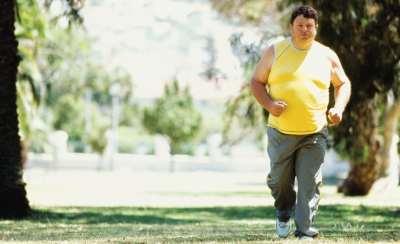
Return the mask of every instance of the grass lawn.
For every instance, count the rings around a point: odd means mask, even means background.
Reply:
[[[264,174],[210,173],[177,173],[107,172],[98,173],[92,172],[57,171],[44,173],[31,171],[26,174],[28,196],[33,210],[32,217],[24,220],[0,220],[0,243],[298,243],[293,234],[285,239],[278,239],[275,228],[276,217],[272,198],[264,182]],[[400,243],[400,187],[394,191],[383,193],[373,192],[365,197],[348,198],[336,193],[336,186],[327,184],[323,188],[323,197],[313,226],[319,229],[320,233],[319,243]]]
[[[275,212],[272,206],[261,207],[257,206],[233,206],[229,207],[153,208],[133,207],[43,207],[34,209],[33,218],[18,221],[6,220],[0,221],[0,242],[57,243],[198,243],[286,243],[297,242],[293,235],[285,239],[278,239],[275,230]],[[314,226],[319,229],[320,233],[319,243],[369,243],[384,242],[389,243],[400,242],[400,208],[390,207],[378,207],[358,205],[321,205]]]

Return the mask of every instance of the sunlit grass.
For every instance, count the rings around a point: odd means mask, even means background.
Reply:
[[[0,221],[0,242],[35,242],[60,243],[64,242],[81,243],[98,243],[107,242],[122,243],[241,243],[245,242],[268,243],[297,242],[293,235],[284,240],[277,238],[275,231],[275,211],[273,206],[260,207],[254,206],[241,206],[239,207],[211,207],[163,208],[127,207],[36,207],[31,218],[24,220],[6,220]],[[326,243],[346,243],[385,242],[389,243],[400,242],[400,208],[394,207],[384,207],[336,205],[322,205],[319,209],[314,226],[320,230],[320,237],[317,242]]]
[[[29,171],[26,175],[28,197],[34,210],[32,218],[20,221],[0,220],[0,243],[14,242],[37,243],[260,243],[298,243],[293,234],[286,239],[278,239],[275,228],[276,215],[270,190],[265,184],[265,173],[220,173],[210,172],[174,173],[121,171],[115,172],[95,172],[55,171],[49,172]],[[400,243],[400,188],[383,192],[372,192],[366,197],[347,197],[337,193],[337,183],[340,179],[333,178],[328,181],[325,177],[322,189],[322,198],[314,225],[321,233],[318,243]]]

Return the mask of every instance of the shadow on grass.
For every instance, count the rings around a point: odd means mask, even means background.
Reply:
[[[76,224],[99,224],[103,223],[114,224],[118,223],[145,224],[165,224],[172,225],[177,224],[210,222],[213,223],[221,221],[258,220],[276,220],[275,210],[273,206],[241,206],[239,207],[204,207],[160,208],[120,207],[61,207],[46,209],[34,210],[32,221],[45,221]],[[364,224],[364,221],[379,224],[384,224],[390,222],[400,224],[400,208],[390,207],[385,207],[341,205],[321,205],[318,210],[315,225],[322,225],[337,224],[343,222],[359,222]]]
[[[198,242],[206,241],[215,242],[242,243],[246,241],[276,241],[275,224],[276,217],[274,206],[241,206],[239,207],[203,207],[169,208],[111,207],[54,207],[37,209],[33,211],[32,218],[19,221],[0,221],[0,240],[8,241],[45,240],[52,240],[56,241],[65,240],[79,241],[88,240],[101,240],[105,242],[110,239],[121,238],[125,242],[167,243]],[[350,242],[361,238],[370,242],[381,241],[399,241],[400,207],[392,207],[337,205],[323,205],[319,207],[316,220],[313,224],[320,232],[325,240]],[[290,235],[289,240],[294,240],[294,236]]]
[[[53,223],[58,222],[62,223],[97,224],[105,223],[112,224],[120,223],[145,224],[166,224],[170,225],[190,223],[213,222],[217,222],[223,220],[242,220],[271,218],[275,219],[275,211],[273,206],[266,207],[207,207],[201,208],[197,207],[191,208],[151,208],[123,207],[69,207],[49,209],[33,210],[32,221],[49,221]]]

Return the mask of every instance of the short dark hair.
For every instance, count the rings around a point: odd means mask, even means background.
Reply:
[[[304,18],[310,18],[314,19],[316,26],[318,23],[318,15],[316,11],[316,10],[309,6],[304,5],[297,8],[292,12],[291,17],[291,25],[293,25],[294,21],[298,15],[303,15]]]

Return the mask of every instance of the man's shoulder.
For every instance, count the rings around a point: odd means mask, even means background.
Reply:
[[[274,48],[275,52],[279,57],[279,54],[283,52],[285,50],[290,46],[290,39],[288,38],[284,38],[286,39],[277,42],[272,45]]]
[[[316,48],[325,50],[327,52],[334,52],[327,46],[326,46],[323,44],[317,41],[314,41],[313,48],[315,47]]]
[[[318,51],[321,52],[321,51],[326,54],[327,58],[332,61],[338,59],[338,57],[336,53],[330,48],[329,47],[322,44],[320,42],[314,41],[313,48],[314,48]]]
[[[340,65],[340,61],[338,56],[335,51],[334,51],[330,48],[318,42],[315,42],[316,50],[320,51],[320,54],[323,49],[329,62],[332,66],[336,66]]]
[[[286,38],[273,44],[273,45],[277,47],[280,46],[285,45],[287,45],[285,46],[290,45],[290,37],[289,37],[287,38]]]

